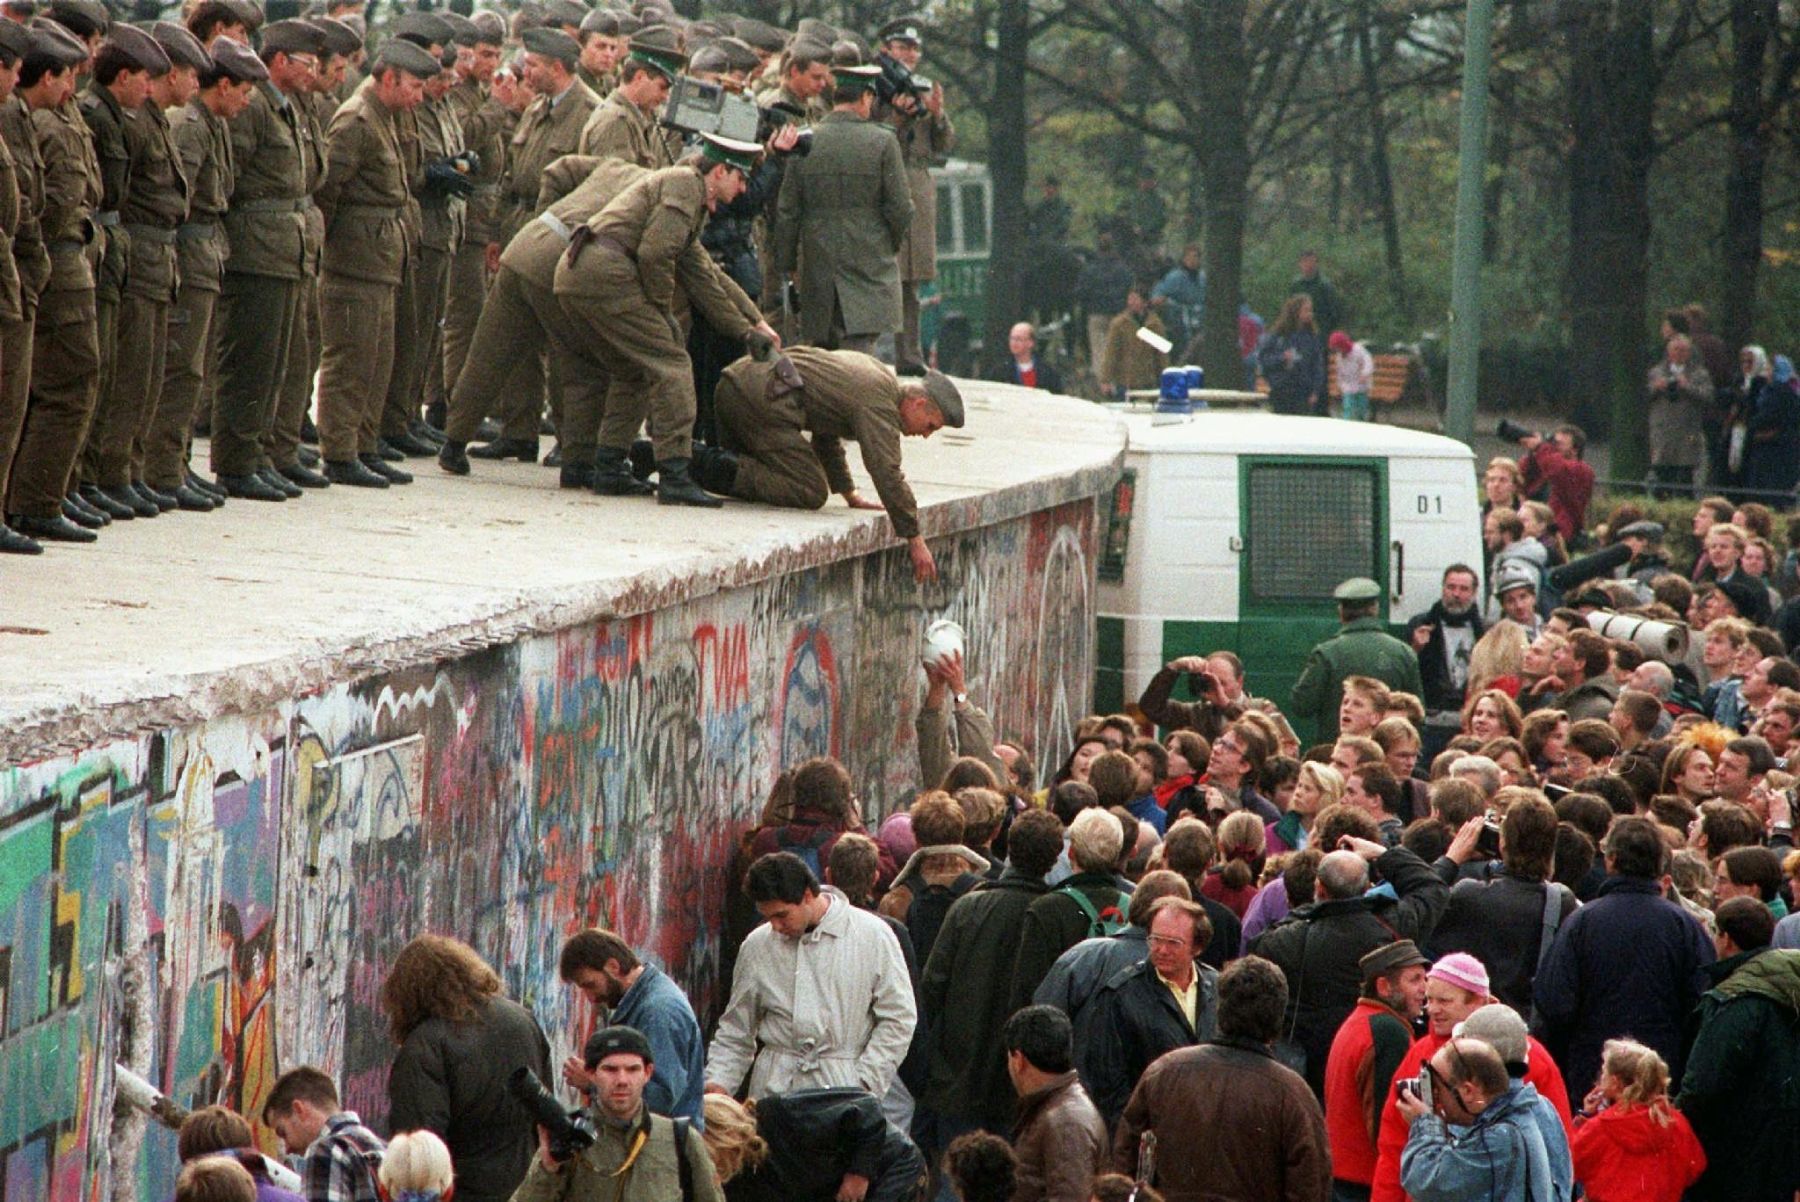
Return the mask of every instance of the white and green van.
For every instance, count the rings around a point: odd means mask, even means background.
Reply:
[[[1214,409],[1175,421],[1143,411],[1122,414],[1130,432],[1123,476],[1116,488],[1099,564],[1095,700],[1097,712],[1118,712],[1134,701],[1161,665],[1177,656],[1232,649],[1246,662],[1247,688],[1284,706],[1310,649],[1337,629],[1333,589],[1347,577],[1368,576],[1383,586],[1382,617],[1397,627],[1438,600],[1443,571],[1456,562],[1481,570],[1481,519],[1472,450],[1454,439],[1389,425]]]

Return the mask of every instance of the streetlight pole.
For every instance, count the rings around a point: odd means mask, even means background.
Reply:
[[[1449,435],[1467,443],[1472,441],[1476,406],[1481,325],[1481,277],[1484,235],[1483,188],[1486,170],[1487,115],[1494,0],[1468,0],[1460,118],[1458,183],[1455,215],[1446,427]]]

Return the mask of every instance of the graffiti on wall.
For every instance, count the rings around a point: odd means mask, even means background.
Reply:
[[[916,655],[928,621],[948,615],[968,630],[971,690],[987,700],[1002,733],[1033,745],[1041,766],[1059,763],[1091,677],[1093,504],[1084,501],[942,540],[939,583],[919,587],[901,550],[815,568],[664,610],[528,639],[458,659],[333,687],[267,711],[95,746],[78,755],[0,771],[0,1200],[165,1198],[175,1172],[174,1136],[154,1128],[138,1143],[114,1134],[111,1065],[123,1061],[186,1106],[222,1102],[254,1119],[279,1072],[309,1062],[335,1075],[347,1105],[381,1128],[392,1049],[379,1001],[385,969],[407,938],[424,931],[450,932],[476,946],[560,1044],[580,1040],[593,1016],[556,978],[557,951],[569,933],[591,923],[610,926],[665,966],[705,1015],[722,1004],[720,927],[733,853],[781,767],[821,753],[845,760],[871,820],[905,803],[917,788],[913,722],[924,683]]]

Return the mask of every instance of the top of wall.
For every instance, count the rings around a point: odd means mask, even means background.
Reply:
[[[559,489],[554,468],[478,462],[471,478],[449,478],[429,460],[413,460],[416,484],[379,493],[337,487],[282,504],[235,500],[214,515],[176,514],[114,525],[89,547],[50,546],[43,557],[0,565],[0,763],[34,760],[147,728],[180,725],[259,708],[345,680],[444,658],[558,629],[660,609],[698,597],[897,545],[885,514],[850,511],[837,497],[816,513],[732,501],[718,511],[658,507],[653,499],[618,499]],[[997,384],[963,383],[968,425],[904,443],[905,462],[927,538],[989,525],[1107,490],[1116,477],[1126,436],[1120,419],[1092,404]],[[875,497],[853,448],[848,458],[867,496]]]

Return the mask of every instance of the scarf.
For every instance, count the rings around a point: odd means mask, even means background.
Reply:
[[[1165,811],[1179,792],[1195,783],[1195,776],[1191,772],[1164,781],[1154,787],[1153,792],[1158,806]]]

